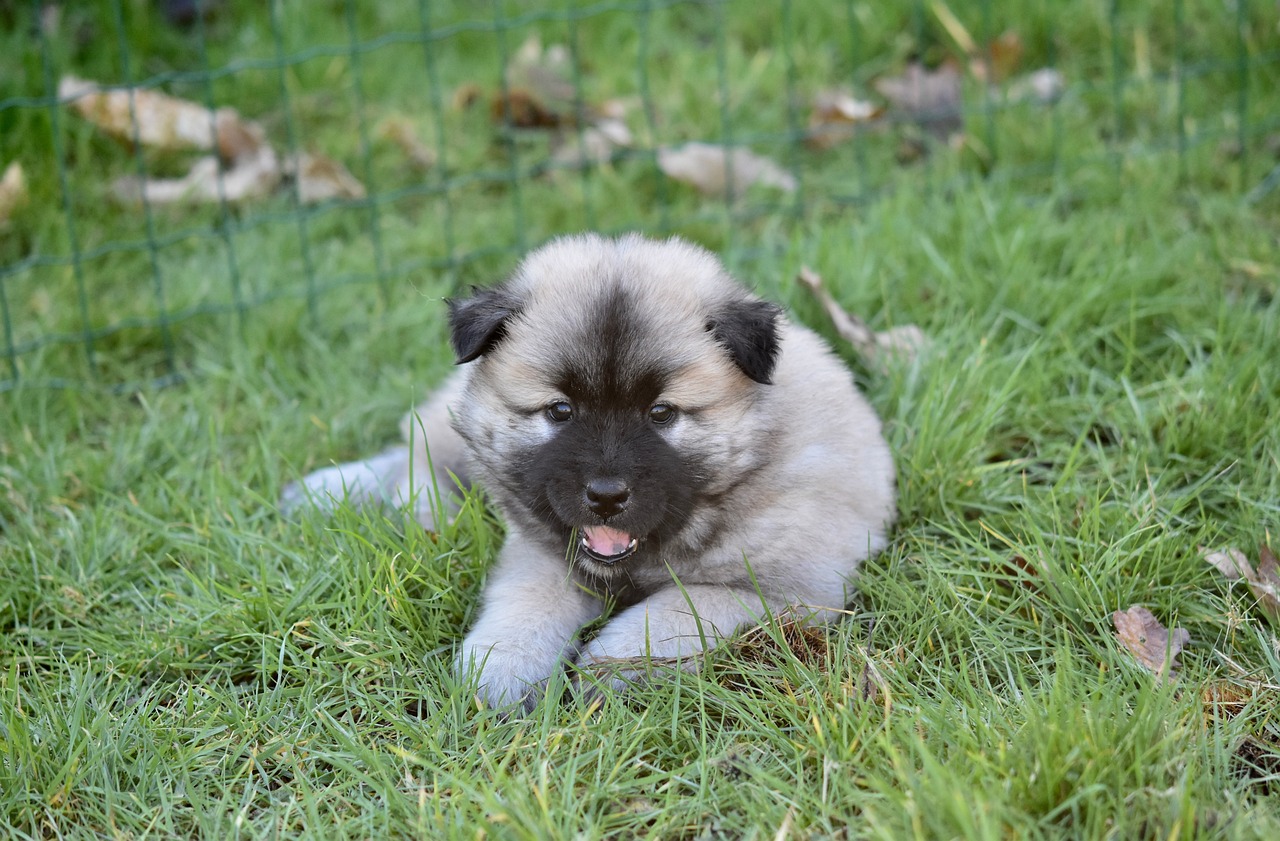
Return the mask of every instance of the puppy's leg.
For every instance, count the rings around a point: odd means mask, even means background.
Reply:
[[[480,615],[465,639],[454,668],[459,677],[475,677],[480,697],[492,708],[520,703],[527,712],[533,708],[544,692],[547,680],[562,666],[582,625],[601,614],[603,601],[578,586],[569,575],[564,559],[530,548],[513,532],[488,576]]]
[[[399,477],[406,472],[410,459],[410,449],[406,446],[395,446],[369,459],[341,464],[315,471],[285,487],[281,495],[280,508],[287,516],[309,506],[330,512],[344,501],[357,507],[368,504],[381,505],[391,500],[390,491]]]
[[[759,620],[765,614],[765,606],[755,590],[717,585],[695,585],[683,588],[669,587],[658,591],[643,601],[624,610],[610,620],[584,649],[579,659],[579,663],[645,656],[660,658],[678,657],[697,653],[734,633],[743,624]]]
[[[643,601],[624,610],[609,621],[594,639],[584,647],[577,660],[577,665],[585,671],[600,670],[599,679],[616,689],[623,689],[643,673],[635,668],[616,668],[616,661],[642,657],[661,659],[689,657],[713,646],[746,624],[760,621],[768,610],[756,590],[718,585],[694,585],[683,588],[669,587],[658,591]],[[783,605],[769,605],[769,610]]]
[[[350,505],[398,508],[411,505],[415,519],[427,529],[435,528],[437,512],[450,516],[457,511],[459,482],[466,487],[465,444],[450,423],[450,405],[459,399],[465,382],[461,376],[455,375],[424,403],[408,414],[401,425],[406,444],[390,448],[372,458],[341,464],[318,470],[287,486],[281,494],[280,507],[285,514],[292,514],[308,506],[331,512],[345,501]]]

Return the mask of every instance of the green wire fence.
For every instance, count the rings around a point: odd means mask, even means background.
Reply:
[[[215,323],[234,331],[266,307],[283,306],[323,330],[337,289],[359,287],[383,306],[405,297],[422,277],[437,278],[445,290],[493,277],[519,253],[555,234],[586,229],[686,234],[743,261],[808,218],[846,216],[904,189],[939,196],[981,179],[1037,199],[1065,191],[1122,192],[1135,169],[1156,169],[1186,186],[1224,189],[1268,213],[1280,182],[1280,32],[1273,0],[962,0],[874,3],[851,0],[644,0],[601,2],[274,0],[110,0],[89,4],[0,1],[0,392],[33,385],[126,389],[178,380],[190,371],[190,336]]]

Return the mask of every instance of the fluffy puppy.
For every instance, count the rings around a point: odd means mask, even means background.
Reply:
[[[485,586],[482,608],[457,657],[459,675],[472,677],[490,705],[535,704],[549,678],[571,661],[586,670],[620,658],[689,656],[769,612],[795,606],[821,620],[836,615],[860,561],[883,549],[895,512],[895,469],[878,420],[839,361],[818,337],[736,283],[713,255],[684,241],[585,235],[555,240],[530,254],[507,281],[449,304],[450,335],[461,369],[404,421],[408,443],[368,460],[319,470],[286,490],[284,504],[412,504],[422,525],[433,527],[430,487],[454,488],[450,474],[482,484],[505,518],[508,536]],[[580,642],[579,628],[611,610],[596,636]]]

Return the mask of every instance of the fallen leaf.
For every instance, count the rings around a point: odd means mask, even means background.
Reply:
[[[197,159],[184,177],[155,179],[130,176],[116,180],[112,191],[119,200],[161,204],[189,201],[210,202],[220,201],[237,202],[269,195],[281,180],[281,164],[260,124],[243,119],[234,108],[213,109],[156,91],[140,89],[106,89],[94,82],[68,75],[59,82],[59,95],[86,119],[116,139],[165,151],[199,150],[217,153]]]
[[[0,177],[0,229],[6,227],[17,210],[26,203],[28,196],[28,190],[24,171],[19,162],[13,161],[5,168],[3,177]]]
[[[598,119],[593,123],[592,127],[611,144],[616,147],[630,147],[634,141],[630,130],[623,119],[619,116],[606,116]]]
[[[798,281],[813,293],[831,320],[838,334],[852,345],[855,351],[871,366],[882,371],[887,370],[888,364],[894,359],[910,361],[927,345],[927,338],[917,325],[904,325],[879,332],[873,331],[865,322],[849,313],[839,304],[825,287],[821,276],[807,266],[802,266],[797,277]]]
[[[1013,555],[1001,565],[1002,577],[996,580],[1008,587],[1019,587],[1036,592],[1040,589],[1040,577],[1038,569],[1022,555]]]
[[[985,49],[968,52],[969,71],[977,80],[990,84],[998,84],[1010,78],[1020,65],[1024,49],[1021,37],[1014,30],[1008,30],[989,42]]]
[[[1031,100],[1041,104],[1050,104],[1060,98],[1066,89],[1065,79],[1059,71],[1053,68],[1040,68],[1010,83],[1008,91],[1008,98],[1013,101]]]
[[[216,110],[156,91],[137,88],[105,89],[97,83],[72,76],[65,76],[59,81],[58,96],[91,123],[119,140],[168,151],[196,150],[217,152],[222,159],[228,161],[256,152],[264,142],[264,134],[256,124],[243,120],[234,108],[220,108]]]
[[[139,178],[135,176],[128,176],[118,179],[113,186],[113,192],[119,200],[127,202],[143,201],[154,205],[184,202],[213,202],[224,201],[236,203],[269,195],[280,182],[282,173],[277,155],[269,145],[264,144],[253,153],[240,155],[228,166],[214,156],[205,156],[198,159],[184,177],[171,179]]]
[[[570,54],[564,44],[553,44],[544,49],[537,34],[528,37],[506,65],[506,83],[512,87],[526,87],[536,92],[552,103],[573,101],[575,89],[570,77],[572,70]]]
[[[611,160],[616,149],[630,147],[633,142],[631,134],[625,123],[619,120],[607,119],[586,127],[580,131],[569,131],[559,142],[558,147],[552,156],[552,161],[565,166],[582,166],[607,163]]]
[[[1280,629],[1280,565],[1270,547],[1264,544],[1259,549],[1259,565],[1256,570],[1249,562],[1243,552],[1233,547],[1222,550],[1212,551],[1203,546],[1198,548],[1205,561],[1215,567],[1229,580],[1244,579],[1256,600],[1256,606],[1273,627]]]
[[[1176,628],[1171,632],[1161,624],[1149,610],[1139,605],[1133,605],[1126,611],[1115,611],[1112,616],[1118,639],[1131,654],[1146,668],[1167,679],[1171,679],[1178,667],[1177,656],[1190,641],[1190,635],[1185,629]]]
[[[892,109],[938,138],[945,138],[961,130],[963,123],[961,77],[955,66],[948,62],[932,72],[918,62],[910,62],[901,76],[879,78],[874,84],[876,90],[890,102]]]
[[[1015,30],[1007,30],[990,42],[987,47],[984,65],[987,69],[986,81],[1000,82],[1011,77],[1020,65],[1024,51],[1024,46],[1020,36]]]
[[[494,122],[520,128],[547,129],[561,126],[563,115],[546,107],[533,93],[520,88],[510,89],[495,94],[490,104],[490,116]]]
[[[1234,580],[1244,577],[1251,577],[1255,575],[1253,568],[1242,551],[1234,547],[1213,551],[1203,546],[1198,547],[1202,558],[1230,580]]]
[[[567,47],[559,44],[551,45],[544,50],[538,35],[532,35],[525,41],[508,62],[504,72],[505,88],[491,99],[491,115],[493,120],[521,128],[554,128],[572,120],[576,98],[576,89],[571,78],[571,62]]]
[[[1269,546],[1263,545],[1260,550],[1260,559],[1256,577],[1249,580],[1250,589],[1258,600],[1258,606],[1274,627],[1280,630],[1280,565]]]
[[[884,113],[884,108],[874,103],[858,99],[846,90],[833,89],[820,91],[814,95],[805,143],[814,149],[827,149],[853,137],[859,125],[876,120]]]
[[[435,153],[423,143],[410,120],[401,116],[392,116],[383,120],[375,130],[376,136],[388,140],[398,147],[413,168],[420,171],[429,170],[436,162]]]
[[[798,187],[794,176],[769,159],[740,148],[729,149],[723,146],[692,141],[679,147],[660,148],[657,153],[658,167],[669,177],[692,185],[704,195],[740,199],[749,187],[756,184],[792,192]]]
[[[363,184],[357,179],[339,162],[325,156],[303,152],[289,162],[285,172],[297,179],[298,199],[306,205],[333,199],[364,199],[367,193]]]

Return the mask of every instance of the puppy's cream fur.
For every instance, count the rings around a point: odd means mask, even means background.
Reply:
[[[847,602],[847,588],[860,562],[884,548],[895,513],[894,466],[874,412],[855,388],[848,371],[815,334],[779,316],[735,282],[710,253],[679,240],[613,239],[587,235],[556,240],[532,253],[506,283],[453,306],[454,344],[469,361],[405,421],[406,443],[371,459],[317,471],[286,490],[284,504],[415,504],[414,514],[425,527],[433,527],[430,487],[453,488],[449,473],[483,485],[507,520],[507,539],[485,585],[482,608],[457,657],[458,672],[475,678],[481,695],[489,704],[535,703],[548,679],[569,661],[587,669],[617,658],[686,656],[775,610],[795,606],[826,619]],[[577,529],[603,522],[628,532],[644,524],[635,555],[608,565],[574,552]],[[624,478],[632,490],[624,512],[602,520],[580,504],[578,487],[601,475]],[[658,478],[626,454],[627,446],[643,446],[666,459]],[[580,644],[577,631],[613,602],[621,605],[592,639]],[[676,420],[655,427],[644,418],[650,403],[674,407]],[[574,420],[558,423],[544,409],[560,401],[573,404]],[[672,494],[657,515],[640,487]],[[661,389],[630,404],[626,384]]]

